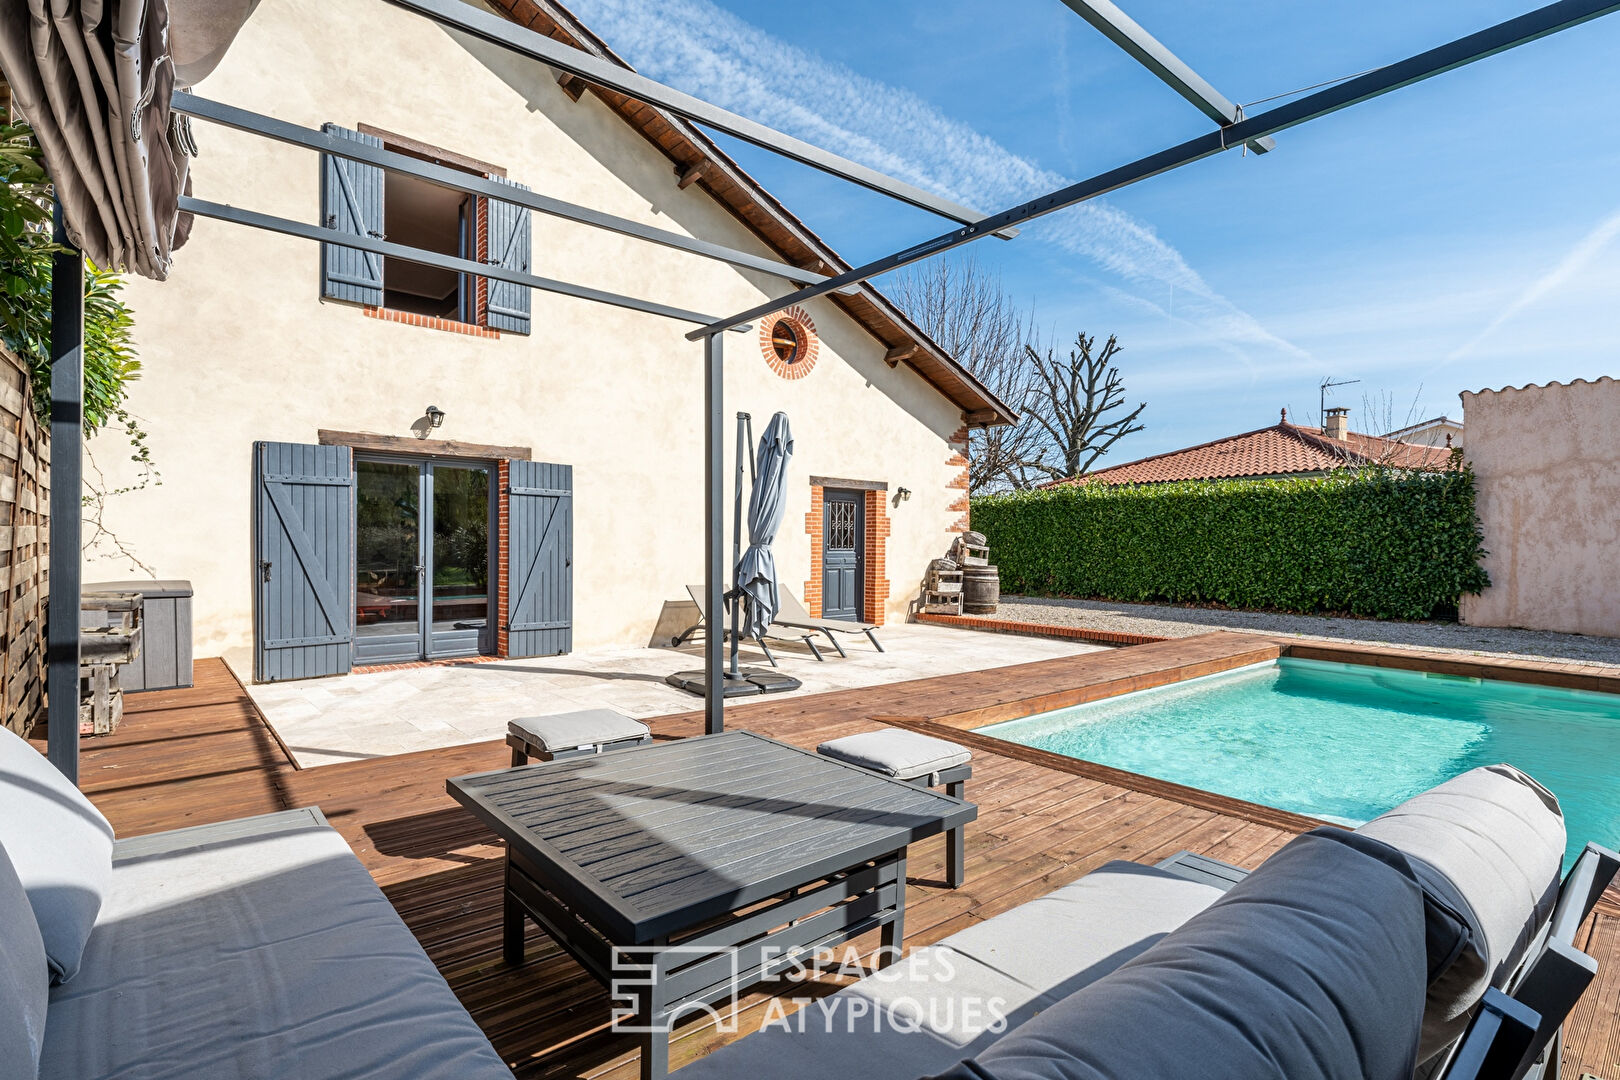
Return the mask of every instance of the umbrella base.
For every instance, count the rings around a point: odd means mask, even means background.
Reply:
[[[735,678],[726,671],[722,680],[721,691],[723,697],[727,698],[784,692],[800,688],[801,682],[793,677],[766,670],[742,668]],[[706,672],[700,669],[674,673],[666,677],[666,683],[698,696],[706,696]]]

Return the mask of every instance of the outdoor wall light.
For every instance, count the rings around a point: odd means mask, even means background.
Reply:
[[[429,421],[432,428],[436,429],[441,427],[444,421],[446,415],[444,411],[440,409],[435,405],[429,405],[425,414]]]

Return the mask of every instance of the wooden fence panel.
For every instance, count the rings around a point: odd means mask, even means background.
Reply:
[[[44,716],[45,654],[44,628],[48,577],[49,435],[33,415],[31,383],[26,365],[0,346],[0,725],[23,735]]]

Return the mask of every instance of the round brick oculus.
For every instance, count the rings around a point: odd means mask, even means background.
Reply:
[[[770,367],[781,377],[792,380],[805,377],[813,369],[819,353],[819,340],[809,315],[800,306],[794,306],[776,314],[765,317],[760,324],[760,344],[763,355]]]

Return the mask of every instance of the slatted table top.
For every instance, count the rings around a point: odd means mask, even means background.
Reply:
[[[974,820],[973,805],[745,731],[735,731],[455,778],[447,781],[448,792],[511,844],[514,855],[544,871],[544,885],[619,944],[643,944]]]

